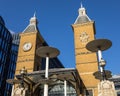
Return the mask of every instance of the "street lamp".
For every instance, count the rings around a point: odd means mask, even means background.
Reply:
[[[49,58],[53,58],[58,56],[60,53],[58,49],[52,47],[46,46],[41,46],[43,47],[38,48],[36,52],[38,56],[46,58],[46,62],[45,73],[45,78],[48,79],[49,79],[49,72],[48,74],[49,66]],[[44,96],[48,96],[48,86],[47,81],[44,85]]]
[[[106,78],[105,73],[105,72],[104,68],[106,64],[106,61],[102,59],[102,51],[104,51],[110,48],[112,44],[112,42],[110,40],[106,39],[95,39],[97,40],[90,41],[86,46],[86,48],[90,51],[99,53],[98,54],[98,61],[99,67],[98,65],[100,72],[98,71],[99,72],[95,72],[95,75],[97,75],[96,77],[98,78],[101,79],[101,77],[102,77],[102,80],[106,79],[105,76]],[[102,73],[100,74],[103,76],[101,76],[100,76],[97,74]],[[99,76],[99,77],[98,77],[98,76]]]
[[[99,63],[99,64],[104,70],[105,64],[106,66],[106,61],[103,59],[101,59]]]
[[[106,78],[106,76],[104,68],[106,64],[106,61],[102,59],[101,59],[99,63],[101,74],[104,81]]]

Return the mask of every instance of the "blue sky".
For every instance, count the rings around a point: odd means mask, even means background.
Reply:
[[[71,26],[75,21],[78,15],[78,8],[79,10],[81,0],[1,0],[0,3],[0,14],[3,18],[5,20],[6,26],[9,29],[15,32],[22,32],[26,27],[29,23],[29,19],[34,15],[34,12],[36,12],[36,16],[39,22],[39,25],[38,25],[40,32],[49,45],[55,47],[59,49],[61,53],[58,57],[64,65],[65,67],[69,68],[75,67],[74,46],[74,44],[73,31]],[[120,51],[120,12],[120,8],[119,3],[120,5],[120,0],[83,0],[83,6],[86,8],[88,16],[90,17],[90,19],[94,20],[96,25],[96,38],[106,38],[112,41],[113,44],[111,48],[106,51],[103,52],[103,58],[107,61],[106,68],[107,70],[111,70],[113,74],[120,74],[119,67],[120,69],[120,61],[119,63],[120,55],[119,57]]]

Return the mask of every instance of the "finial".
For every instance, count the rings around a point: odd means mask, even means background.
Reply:
[[[81,0],[81,8],[83,8],[83,5]]]
[[[36,12],[35,10],[33,18],[34,17],[36,17]]]
[[[36,12],[35,11],[33,17],[31,17],[30,22],[30,24],[37,24],[38,23],[37,20],[36,16]]]

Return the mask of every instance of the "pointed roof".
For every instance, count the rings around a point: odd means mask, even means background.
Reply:
[[[31,17],[29,25],[27,26],[23,32],[24,33],[30,32],[34,32],[38,31],[37,25],[38,23],[36,16],[35,12],[33,17]]]
[[[81,2],[81,6],[78,11],[79,13],[79,14],[74,24],[80,24],[85,23],[91,21],[91,19],[87,16],[86,11],[86,10],[83,6]]]

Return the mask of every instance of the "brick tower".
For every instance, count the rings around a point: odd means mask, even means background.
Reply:
[[[98,92],[97,94],[97,86],[99,81],[94,78],[93,73],[97,71],[98,71],[98,67],[97,54],[89,51],[86,48],[86,44],[90,41],[95,39],[95,32],[96,34],[95,30],[94,21],[93,21],[87,16],[85,8],[84,8],[81,3],[81,8],[79,8],[79,14],[75,22],[72,26],[74,33],[74,37],[75,51],[76,67],[77,70],[82,80],[83,84],[82,88],[82,92],[81,95],[84,96],[97,96]]]
[[[41,58],[36,55],[36,49],[41,46],[42,46],[42,44],[44,41],[38,29],[37,24],[38,23],[36,18],[34,15],[30,20],[30,22],[28,26],[26,28],[20,35],[20,41],[18,55],[16,69],[15,75],[20,74],[19,72],[24,66],[26,70],[27,69],[28,72],[32,72],[35,71],[40,70],[41,66],[40,62]]]

